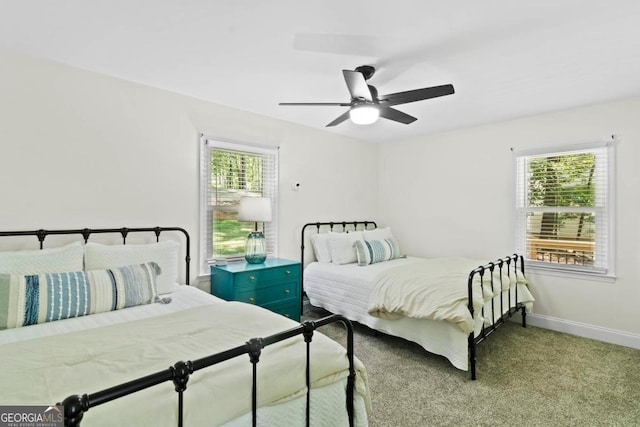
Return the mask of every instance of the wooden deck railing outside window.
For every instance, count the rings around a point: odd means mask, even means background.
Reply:
[[[528,256],[530,260],[534,260],[548,262],[557,264],[588,265],[593,265],[595,248],[595,242],[591,241],[566,240],[556,239],[545,239],[528,237],[527,240]]]

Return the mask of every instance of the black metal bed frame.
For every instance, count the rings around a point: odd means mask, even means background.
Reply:
[[[192,361],[179,361],[165,370],[160,371],[91,394],[71,395],[55,405],[63,405],[64,417],[64,425],[70,427],[78,427],[86,412],[91,408],[168,381],[172,381],[178,394],[178,426],[183,427],[184,395],[190,375],[197,371],[245,354],[249,355],[249,360],[252,365],[252,425],[257,426],[257,367],[262,349],[270,345],[302,334],[306,345],[306,362],[305,379],[307,388],[306,399],[306,426],[310,426],[310,347],[314,331],[318,328],[331,323],[339,322],[343,324],[347,333],[347,345],[346,354],[349,366],[346,393],[346,406],[349,423],[353,427],[354,417],[354,403],[355,377],[353,327],[348,319],[340,315],[331,315],[318,320],[305,322],[293,328],[262,338],[253,338],[242,345]],[[118,233],[122,236],[125,245],[128,233],[143,232],[154,232],[158,242],[161,231],[177,231],[183,233],[185,237],[186,284],[189,285],[190,249],[190,238],[187,231],[178,227],[153,227],[149,228],[71,229],[67,230],[0,231],[0,237],[25,236],[37,236],[42,250],[45,238],[49,235],[64,235],[81,234],[86,244],[91,234]]]
[[[476,346],[483,341],[515,313],[521,310],[522,326],[526,328],[526,313],[524,304],[518,302],[517,284],[514,288],[514,307],[511,306],[511,299],[512,291],[510,287],[507,293],[507,301],[508,309],[504,310],[502,290],[502,283],[500,283],[500,315],[496,320],[495,313],[495,297],[491,301],[491,325],[485,326],[483,321],[481,331],[476,337],[474,331],[469,334],[468,341],[468,351],[471,379],[476,381]],[[474,310],[472,301],[473,289],[473,282],[477,274],[480,276],[480,287],[482,292],[485,286],[489,286],[493,295],[494,281],[493,273],[496,267],[499,269],[499,277],[502,282],[502,269],[506,265],[507,277],[511,277],[513,263],[513,274],[517,275],[518,263],[523,276],[525,271],[523,255],[513,254],[478,267],[471,271],[468,278],[468,308],[472,319],[474,319]],[[376,221],[346,221],[314,222],[305,224],[301,231],[301,255],[302,275],[304,274],[305,252],[305,232],[308,227],[315,227],[318,234],[322,226],[328,226],[332,232],[335,226],[341,226],[343,231],[347,231],[347,226],[352,226],[353,230],[357,230],[360,224],[365,230],[370,225],[377,229]],[[484,273],[488,271],[490,277],[488,285],[485,282]],[[301,313],[302,308],[304,292],[301,292]],[[484,318],[484,304],[481,310]]]

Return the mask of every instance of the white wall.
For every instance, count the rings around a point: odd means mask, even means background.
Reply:
[[[560,330],[640,347],[640,315],[636,306],[640,300],[640,198],[637,190],[640,186],[640,97],[591,106],[450,132],[381,145],[379,149],[380,223],[391,225],[405,251],[410,254],[431,256],[458,255],[491,258],[514,253],[514,167],[510,148],[523,149],[552,146],[607,139],[613,133],[621,138],[617,144],[616,263],[617,281],[610,283],[572,279],[529,273],[536,302],[532,323]]]
[[[0,183],[0,230],[48,228],[182,226],[193,236],[192,278],[197,274],[199,214],[199,133],[241,142],[279,146],[280,166],[280,256],[299,260],[299,232],[304,222],[373,216],[377,207],[377,146],[294,125],[114,78],[0,50]],[[302,184],[300,192],[292,192],[291,185],[295,180]]]

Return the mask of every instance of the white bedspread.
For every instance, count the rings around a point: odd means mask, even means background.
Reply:
[[[69,395],[90,393],[167,368],[178,360],[194,360],[244,343],[252,337],[264,336],[293,327],[298,323],[251,305],[230,302],[211,304],[140,320],[32,339],[17,340],[0,346],[0,358],[4,366],[0,373],[0,402],[5,405],[18,404],[46,405],[59,402]],[[237,358],[192,374],[185,393],[185,425],[219,425],[251,411],[251,366],[247,356]],[[177,395],[169,382],[91,409],[85,415],[83,425],[93,426],[134,425],[177,425]],[[263,350],[258,368],[258,405],[269,405],[294,399],[305,394],[305,344],[300,336],[268,347]],[[312,387],[321,387],[338,381],[348,375],[344,347],[316,332],[312,345],[311,377]],[[368,401],[366,374],[360,362],[356,359],[357,374],[356,389]]]
[[[471,271],[484,263],[475,259],[446,257],[448,258],[432,258],[389,269],[377,276],[370,296],[368,313],[373,316],[392,320],[404,317],[447,321],[454,324],[468,335],[474,330],[474,323],[468,308],[468,278]],[[480,311],[484,303],[517,283],[514,276],[508,277],[504,268],[501,281],[499,268],[495,268],[493,273],[494,287],[492,292],[490,285],[490,271],[485,272],[484,286],[480,287],[480,274],[475,274],[473,285],[473,305],[475,314]],[[527,290],[526,295],[519,296],[520,302],[532,302],[533,298]]]
[[[371,316],[368,312],[370,296],[377,278],[394,268],[421,262],[424,258],[407,257],[360,267],[356,263],[343,265],[315,262],[308,265],[304,271],[304,288],[311,305],[324,308],[331,312],[339,314],[374,329],[418,343],[429,352],[444,356],[458,369],[469,370],[468,351],[468,335],[451,322],[405,317],[392,320]],[[515,304],[513,293],[510,299],[505,291],[501,296],[495,297],[485,305],[484,311],[475,311],[474,316],[474,335],[478,335],[491,317],[490,312],[495,301],[496,317],[500,315],[500,308],[504,305],[504,309]],[[518,295],[519,300],[532,297],[519,274]],[[466,296],[467,276],[460,285],[464,287]],[[486,261],[476,263],[473,268],[485,263]],[[489,278],[485,272],[485,282]]]

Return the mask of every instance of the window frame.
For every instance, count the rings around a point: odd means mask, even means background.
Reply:
[[[211,151],[216,149],[228,151],[233,151],[251,154],[273,156],[273,182],[265,184],[268,194],[262,194],[271,198],[272,210],[272,221],[265,224],[264,230],[267,241],[268,257],[277,256],[278,250],[278,179],[279,147],[259,145],[232,141],[228,139],[214,137],[201,134],[199,139],[200,147],[200,207],[199,211],[200,227],[199,238],[200,236],[199,267],[201,275],[210,275],[210,267],[215,261],[213,253],[209,254],[208,244],[209,240],[207,236],[213,232],[212,216],[214,209],[209,203],[209,191],[211,179]],[[225,257],[227,261],[243,260],[243,256]]]
[[[513,150],[515,210],[515,241],[516,251],[524,256],[529,270],[550,275],[580,278],[592,280],[611,282],[615,280],[615,162],[615,145],[616,139],[613,135],[611,140],[525,150]],[[603,209],[605,213],[595,219],[600,225],[596,227],[596,246],[595,253],[606,253],[606,260],[603,266],[596,267],[568,265],[528,259],[529,254],[527,240],[527,216],[529,212],[540,211],[541,207],[527,207],[528,181],[525,168],[520,164],[529,158],[576,154],[578,152],[593,152],[603,149],[606,159],[606,173],[605,179],[606,193],[601,200],[604,204],[604,208],[594,207],[594,212]]]

